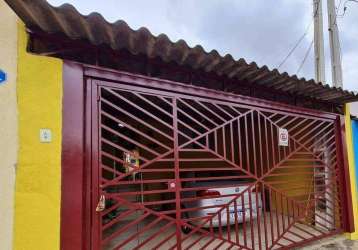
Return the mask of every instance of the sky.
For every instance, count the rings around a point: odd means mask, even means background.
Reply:
[[[260,66],[266,65],[271,69],[277,68],[292,48],[309,27],[308,33],[294,52],[285,63],[279,68],[280,72],[287,72],[291,75],[296,74],[307,79],[314,78],[314,49],[312,48],[301,70],[298,70],[313,39],[313,8],[311,0],[150,0],[48,0],[53,6],[58,6],[64,3],[69,3],[75,6],[82,14],[86,15],[92,12],[99,12],[110,22],[114,22],[120,19],[125,21],[133,30],[142,27],[147,27],[155,36],[164,33],[174,42],[182,38],[192,47],[198,44],[202,45],[206,51],[217,50],[221,55],[230,54],[236,59],[244,58],[248,63],[254,61]],[[358,3],[344,0],[336,0],[337,6],[341,3],[337,14],[342,15],[344,6],[348,7],[344,16],[337,19],[341,44],[344,89],[358,91]],[[326,1],[323,1],[323,8],[325,54],[326,83],[331,84],[331,69]]]

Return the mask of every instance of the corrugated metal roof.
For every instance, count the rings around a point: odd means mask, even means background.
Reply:
[[[276,69],[271,70],[266,66],[260,67],[254,62],[249,64],[243,59],[236,60],[229,54],[222,56],[215,50],[207,52],[199,45],[192,48],[183,40],[173,42],[164,34],[157,36],[152,35],[148,29],[144,28],[133,30],[123,21],[118,21],[114,23],[108,23],[99,13],[92,13],[87,16],[80,14],[72,5],[66,4],[59,7],[53,7],[44,0],[5,0],[8,4],[19,16],[29,29],[38,30],[51,34],[62,34],[73,40],[83,40],[97,46],[102,45],[108,46],[114,50],[127,50],[134,55],[143,54],[150,58],[160,57],[164,62],[169,62],[173,61],[180,65],[188,66],[196,70],[203,70],[207,72],[213,72],[221,76],[225,76],[229,78],[245,79],[251,83],[290,93],[313,98],[324,101],[341,104],[354,101],[358,101],[358,95],[353,92],[344,90],[303,78],[299,79],[296,75],[290,76],[287,72],[281,73]]]

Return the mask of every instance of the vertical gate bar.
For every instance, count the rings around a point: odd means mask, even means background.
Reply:
[[[270,210],[270,219],[271,235],[271,243],[273,246],[275,237],[273,225],[272,210],[273,205],[272,207],[273,202],[272,191],[269,187],[269,194]]]
[[[290,140],[290,138],[288,138],[288,146],[289,148],[288,147],[290,153],[291,152],[294,150],[294,146],[292,144]]]
[[[279,237],[280,233],[280,226],[278,212],[278,204],[277,197],[277,193],[276,191],[274,192],[275,196],[275,208],[276,208],[275,212],[276,216],[276,225],[277,237]]]
[[[239,159],[240,157],[239,161],[240,167],[243,168],[242,153],[242,147],[241,149],[242,144],[241,129],[241,127],[240,118],[237,119],[238,125],[238,135],[239,139],[238,137],[239,141],[238,139],[239,145],[238,144],[239,148]]]
[[[235,235],[236,243],[239,244],[239,236],[238,221],[238,216],[237,212],[238,214],[237,205],[237,199],[235,199],[234,202],[234,207],[235,223]]]
[[[253,149],[253,153],[254,173],[257,178],[258,176],[258,169],[256,155],[256,142],[255,129],[254,116],[254,112],[252,112],[251,115],[251,130],[253,141],[252,139]]]
[[[266,219],[267,221],[266,215],[267,211],[266,207],[266,203],[265,186],[263,182],[262,185],[262,190],[261,197],[263,198],[262,200],[263,212],[264,228],[265,247],[265,249],[268,249],[268,242],[267,227],[267,223]]]
[[[338,199],[337,194],[335,190],[336,190],[337,179],[335,177],[334,179],[334,183],[335,181],[333,188],[332,186],[332,190],[333,194],[332,192],[333,200],[335,201],[333,205],[333,210],[334,208],[333,215],[333,221],[335,229],[337,229],[337,218],[336,214],[338,209],[339,211],[339,207],[337,207],[337,202],[339,205],[339,197]],[[340,215],[340,213],[338,210],[338,214]],[[328,187],[327,189],[329,189]]]
[[[295,206],[293,205],[295,205],[293,200],[291,200],[292,212],[292,219],[295,220],[296,215],[295,210]]]
[[[234,153],[234,141],[233,126],[233,122],[231,122],[230,125],[230,135],[231,151],[231,156],[232,162],[235,162]]]
[[[269,153],[269,149],[268,144],[269,144],[267,129],[267,120],[263,117],[264,122],[265,136],[266,153],[266,159],[265,163],[267,164],[266,169],[268,169],[264,171],[269,171],[270,161]]]
[[[260,155],[259,153],[260,161],[260,168],[261,172],[260,177],[264,174],[263,163],[263,154],[262,150],[263,152],[261,133],[261,117],[258,113],[257,118],[258,116],[258,129],[259,135],[258,133],[259,143],[259,149]]]
[[[286,203],[287,209],[288,213],[287,211],[288,216],[287,218],[288,220],[288,222],[287,222],[289,226],[290,222],[290,210],[289,201],[286,197]]]
[[[247,246],[246,229],[246,212],[244,200],[244,193],[241,197],[242,214],[243,232],[243,236],[244,244],[245,248]]]
[[[278,194],[280,195],[281,211],[282,209],[281,213],[282,223],[282,229],[284,232],[285,225],[286,223],[285,222],[284,207],[283,197],[282,193]]]
[[[298,146],[296,141],[293,141],[293,149],[294,151],[296,147],[297,148],[299,145]]]
[[[278,146],[277,149],[278,147],[278,162],[280,162],[283,157],[281,157],[281,148],[282,148],[278,143],[278,141],[276,141],[276,142]],[[278,133],[277,129],[276,128],[277,134],[278,136]],[[276,139],[278,139],[278,137],[277,135]]]
[[[257,220],[257,224],[258,238],[259,248],[260,250],[262,249],[261,242],[261,231],[260,216],[261,216],[260,213],[258,196],[258,188],[257,188],[258,186],[256,186],[255,198],[256,200],[256,208]],[[259,185],[259,183],[257,184]]]
[[[222,225],[222,221],[221,214],[223,210],[221,210],[218,214],[219,231],[219,238],[222,239],[223,239]]]
[[[215,152],[218,153],[218,135],[217,137],[218,130],[214,130],[214,134],[215,146]]]
[[[86,168],[85,173],[84,183],[85,193],[85,224],[85,235],[91,239],[91,232],[94,229],[90,226],[93,222],[93,212],[92,208],[93,204],[93,196],[92,192],[93,184],[93,173],[94,167],[98,167],[92,163],[97,156],[94,152],[98,152],[98,144],[92,142],[92,140],[95,141],[93,137],[92,131],[98,126],[98,119],[92,119],[94,112],[96,112],[93,98],[92,94],[93,90],[93,82],[91,79],[87,79],[85,86],[85,122],[85,155],[86,155],[84,164],[91,167]],[[83,248],[88,249],[94,244],[97,248],[100,243],[89,240],[85,240]],[[71,127],[72,133],[75,127]],[[94,230],[101,230],[101,228],[97,228]],[[64,178],[64,173],[62,173],[62,177]],[[69,227],[74,231],[76,229]],[[80,216],[77,212],[76,216]],[[72,197],[73,199],[73,193],[71,193]],[[78,178],[77,181],[81,181]],[[62,250],[62,245],[60,247]],[[63,247],[65,249],[67,247]]]
[[[247,115],[245,115],[245,135],[246,157],[246,170],[250,172],[251,172],[250,169],[250,164],[249,151],[248,140],[248,136],[247,119]]]
[[[252,248],[254,248],[255,243],[254,238],[255,240],[254,231],[254,224],[252,212],[252,196],[251,198],[252,194],[251,187],[248,189],[249,195],[249,204],[250,224],[250,228],[251,238]]]
[[[226,148],[226,134],[225,129],[226,131],[225,127],[227,126],[223,126],[222,128],[223,144],[223,154],[224,158],[227,158],[227,154],[225,153],[227,153]]]
[[[96,124],[98,126],[93,126],[92,135],[96,142],[95,144],[96,146],[93,151],[93,162],[94,166],[93,177],[93,194],[92,209],[95,218],[94,222],[93,231],[94,242],[96,242],[98,247],[100,248],[102,240],[102,232],[101,213],[96,212],[94,208],[96,207],[98,201],[101,194],[100,183],[101,178],[100,163],[100,159],[101,141],[102,135],[101,131],[100,126],[102,122],[99,114],[101,109],[100,94],[100,88],[97,84],[93,84],[92,95],[92,107],[96,110],[93,112],[92,119]]]
[[[175,177],[175,191],[176,199],[175,197],[176,203],[176,231],[177,249],[180,250],[182,249],[181,243],[181,200],[180,195],[181,187],[180,176],[179,155],[178,129],[177,116],[177,98],[173,97],[173,126],[174,148],[174,155]]]
[[[210,227],[209,225],[210,229],[210,233],[213,234],[213,228],[212,219],[210,219]]]
[[[230,242],[231,240],[231,231],[230,233],[231,222],[230,213],[229,206],[226,207],[227,219],[227,237]]]
[[[275,148],[274,135],[273,130],[273,126],[272,124],[268,124],[270,125],[271,135],[272,152],[272,168],[275,167],[276,158],[275,151],[276,151]]]

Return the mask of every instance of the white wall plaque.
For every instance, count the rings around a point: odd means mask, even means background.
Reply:
[[[278,132],[279,142],[279,146],[288,146],[289,144],[289,138],[288,131],[287,129],[279,128],[279,134]]]

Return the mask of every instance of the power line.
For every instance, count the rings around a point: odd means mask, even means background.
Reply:
[[[312,20],[301,37],[298,40],[294,46],[289,52],[287,55],[279,65],[277,68],[279,69],[287,60],[293,53],[303,40],[306,36],[307,35],[310,28],[312,24],[313,20],[312,18]]]
[[[346,0],[343,5],[343,13],[341,14],[339,14],[340,9],[342,2],[342,0],[340,0],[338,6],[336,8],[336,14],[335,19],[332,25],[331,27],[330,25],[329,30],[331,30],[333,25],[337,25],[337,18],[344,18],[346,11],[348,7],[347,8],[347,3],[351,2],[356,3],[358,3],[358,0]],[[340,55],[340,62],[342,65],[342,56],[343,58],[341,47],[340,41],[338,39],[338,47]]]
[[[346,0],[343,5],[343,13],[340,14],[338,13],[340,8],[341,2],[339,4],[337,9],[337,13],[336,17],[343,18],[345,15],[348,8],[347,4],[350,2],[357,3],[358,3],[358,0]]]
[[[313,42],[311,42],[309,47],[305,54],[305,55],[296,73],[296,75],[300,72],[306,61],[309,55],[314,43],[314,40],[311,41]]]
[[[339,14],[340,7],[342,2],[342,0],[340,0],[339,4],[336,10],[336,15],[335,20],[333,25],[337,25],[337,18],[344,18],[345,15],[348,7],[347,6],[347,5],[349,2],[358,3],[358,0],[346,0],[343,5],[343,13],[341,14]],[[340,41],[338,39],[338,46],[340,57],[340,63],[342,66],[343,57],[341,45]],[[333,27],[329,27],[330,29]]]
[[[305,30],[305,31],[301,37],[300,37],[296,43],[289,52],[283,60],[278,66],[277,69],[282,68],[280,67],[284,64],[297,48],[306,36],[308,33],[311,27],[315,17],[317,16],[319,8],[319,5],[321,0],[320,0],[317,2],[317,6],[314,12],[312,19],[309,24]]]
[[[342,2],[342,0],[340,0],[338,6],[336,10],[336,15],[334,23],[335,26],[337,23],[337,18],[344,18],[345,15],[348,7],[347,5],[349,2],[358,3],[358,0],[346,0],[343,5],[343,13],[341,14],[339,14],[340,7]],[[341,46],[339,42],[339,49],[341,56],[341,62],[342,60]]]

